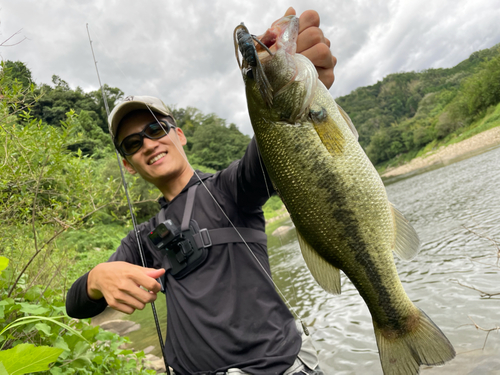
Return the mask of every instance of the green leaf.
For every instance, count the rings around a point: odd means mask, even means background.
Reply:
[[[0,257],[0,275],[2,271],[7,268],[7,267],[9,263],[9,259],[5,257],[1,256]]]
[[[27,291],[24,296],[25,300],[29,301],[33,301],[39,298],[40,294],[41,294],[41,290],[39,287],[35,286],[34,286]]]
[[[84,327],[86,328],[82,330],[82,336],[89,340],[93,339],[99,332],[99,326],[94,326],[96,327],[87,326],[89,327]]]
[[[13,304],[15,303],[14,299],[10,298],[6,298],[6,299],[0,301],[0,305],[4,305],[2,306]]]
[[[2,362],[0,362],[0,375],[9,375]]]
[[[35,328],[39,331],[41,331],[46,334],[45,335],[49,336],[52,334],[51,329],[51,327],[45,323],[39,323],[35,325]]]
[[[93,358],[93,362],[99,365],[101,365],[103,362],[103,357],[100,355],[98,355]]]
[[[70,350],[67,343],[66,343],[62,337],[58,336],[54,344],[54,347],[69,351]]]
[[[46,346],[35,347],[33,344],[20,344],[11,349],[0,352],[0,361],[9,375],[20,375],[33,372],[49,370],[49,364],[56,361],[63,350]]]
[[[51,317],[35,316],[27,316],[29,317],[24,317],[16,319],[15,321],[9,324],[1,331],[0,330],[0,335],[6,331],[15,327],[28,324],[35,323],[42,321],[48,321],[52,323],[56,324],[67,330],[69,332],[63,337],[65,338],[69,337],[74,338],[77,342],[78,340],[89,341],[81,335],[81,334],[71,327],[65,324],[58,321],[57,319],[65,318],[66,316]]]
[[[43,314],[49,311],[49,309],[38,305],[27,303],[20,303],[18,304],[22,306],[21,307],[20,311],[23,312],[33,315],[36,315]]]

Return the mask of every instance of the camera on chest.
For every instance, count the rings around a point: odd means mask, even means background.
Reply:
[[[196,222],[192,219],[188,229],[183,230],[170,219],[167,219],[159,224],[148,236],[150,240],[158,251],[168,258],[171,268],[170,273],[177,279],[181,279],[198,267],[204,262],[208,254],[207,247],[212,244],[206,241],[208,234],[205,230],[200,231]],[[196,241],[197,236],[198,242]]]

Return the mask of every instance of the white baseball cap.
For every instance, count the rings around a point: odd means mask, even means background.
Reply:
[[[120,122],[127,114],[135,110],[144,109],[167,116],[171,116],[173,118],[171,113],[167,106],[159,99],[151,96],[127,96],[126,98],[114,107],[108,118],[109,130],[113,138],[115,138],[117,129]]]

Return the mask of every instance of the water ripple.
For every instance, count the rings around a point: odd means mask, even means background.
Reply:
[[[487,292],[500,292],[500,269],[496,265],[496,248],[489,238],[500,242],[500,189],[500,148],[457,163],[394,183],[387,187],[389,199],[402,211],[418,232],[422,242],[420,255],[408,263],[396,258],[396,265],[404,287],[410,298],[436,322],[452,342],[460,355],[444,367],[423,370],[425,374],[442,374],[491,373],[499,369],[500,335],[489,335],[486,351],[467,352],[482,347],[486,333],[473,328],[471,318],[482,327],[488,328],[500,325],[500,299],[482,299],[479,292],[461,285],[471,286]],[[369,311],[353,285],[342,274],[342,294],[338,296],[329,295],[319,287],[304,264],[294,231],[290,231],[270,247],[270,259],[276,283],[309,326],[320,356],[321,365],[327,374],[382,374]]]

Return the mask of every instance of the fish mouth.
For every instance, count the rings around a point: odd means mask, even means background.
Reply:
[[[256,50],[261,60],[267,58],[267,57],[264,53],[269,51],[274,53],[280,49],[284,50],[288,54],[293,56],[296,52],[296,45],[299,29],[299,18],[293,15],[284,17],[274,22],[271,26],[260,38],[260,43],[256,43]],[[266,45],[267,49],[264,49],[262,45]]]
[[[294,56],[296,52],[296,44],[299,28],[299,19],[295,16],[288,16],[275,21],[269,29],[259,38],[251,34],[243,23],[236,27],[234,34],[234,38],[235,52],[238,63],[245,80],[250,79],[254,80],[263,99],[270,109],[272,106],[274,96],[278,94],[287,86],[292,83],[297,75],[297,71],[294,61]],[[287,60],[286,69],[294,72],[287,77],[287,82],[271,83],[266,74],[263,65],[268,63],[278,55]],[[242,62],[240,62],[238,50],[242,57]]]

